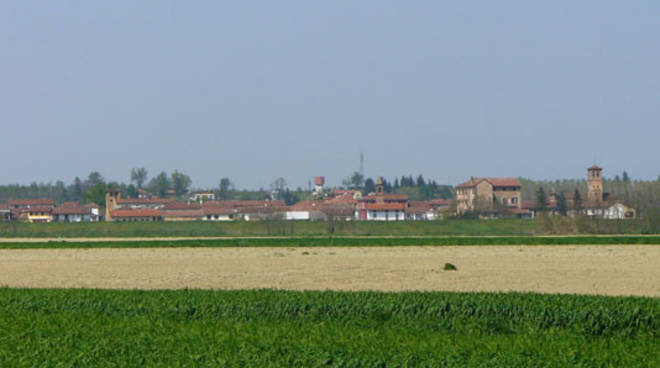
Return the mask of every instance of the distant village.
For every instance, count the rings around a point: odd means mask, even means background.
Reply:
[[[587,192],[583,195],[577,191],[568,193],[558,193],[553,190],[540,194],[536,201],[522,201],[521,184],[517,178],[490,178],[474,177],[455,187],[456,198],[419,201],[409,200],[407,195],[386,193],[384,180],[378,177],[374,191],[366,193],[360,190],[325,188],[325,177],[314,177],[313,199],[305,200],[289,205],[280,199],[248,200],[219,200],[213,191],[201,191],[189,193],[182,197],[158,197],[140,187],[135,198],[123,198],[120,190],[107,190],[104,204],[65,202],[58,205],[51,199],[11,199],[6,203],[0,203],[0,217],[7,221],[16,221],[34,223],[65,222],[96,222],[103,221],[116,222],[161,221],[259,221],[280,220],[311,221],[328,219],[350,221],[427,221],[444,219],[450,216],[474,216],[480,218],[510,217],[531,219],[540,214],[573,216],[580,215],[608,219],[631,219],[637,216],[636,210],[614,195],[603,191],[603,169],[595,165],[587,169]]]

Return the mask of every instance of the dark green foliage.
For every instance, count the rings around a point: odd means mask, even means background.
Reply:
[[[170,180],[165,172],[161,172],[155,177],[150,180],[148,186],[148,190],[153,194],[161,197],[165,197],[166,193],[171,186]]]
[[[568,206],[566,198],[563,192],[557,196],[557,209],[559,213],[563,216],[566,216],[568,212]]]
[[[170,184],[176,195],[180,196],[187,193],[188,189],[192,183],[191,178],[187,175],[176,170],[171,174]]]
[[[536,208],[538,213],[543,213],[547,211],[548,207],[548,203],[547,196],[543,187],[539,187],[536,194]]]
[[[373,237],[308,237],[270,236],[266,237],[211,239],[185,240],[111,241],[83,241],[7,242],[0,242],[0,249],[39,248],[140,248],[163,247],[235,247],[239,246],[262,247],[322,247],[335,246],[339,247],[394,246],[418,246],[497,245],[596,245],[660,245],[660,236],[589,236],[531,237],[527,236],[511,237]],[[278,222],[271,222],[274,227],[280,226]]]
[[[0,366],[168,366],[289,367],[305,366],[370,367],[504,366],[509,367],[639,366],[656,367],[659,363],[660,303],[658,299],[593,297],[565,295],[459,293],[295,292],[265,290],[243,291],[136,291],[0,289]]]
[[[574,193],[574,203],[573,205],[575,210],[579,213],[582,209],[582,200],[580,191],[577,188]]]
[[[372,178],[368,178],[365,180],[364,189],[364,194],[374,193],[376,189],[374,180]],[[399,183],[395,182],[395,186],[397,186],[397,184]]]
[[[454,265],[450,263],[445,263],[443,269],[443,270],[448,271],[456,271],[457,269],[458,268]]]

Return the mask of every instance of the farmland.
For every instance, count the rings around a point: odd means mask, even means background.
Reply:
[[[297,290],[376,290],[397,291],[416,290],[433,291],[514,291],[611,295],[631,295],[660,297],[660,245],[622,245],[460,246],[316,247],[233,247],[107,248],[37,249],[0,249],[0,284],[12,287],[58,288],[167,289],[192,288],[215,289],[238,289],[271,288]],[[458,271],[443,271],[444,263],[454,264]]]
[[[0,249],[46,248],[151,248],[192,247],[196,248],[211,247],[362,247],[403,246],[444,246],[477,245],[491,246],[496,245],[639,245],[660,245],[660,236],[619,235],[619,236],[460,236],[362,236],[307,236],[293,237],[289,236],[253,237],[215,237],[189,238],[185,237],[107,238],[0,238]]]
[[[660,365],[660,301],[656,299],[563,295],[455,293],[305,292],[261,290],[227,291],[182,290],[176,291],[43,290],[25,289],[0,289],[0,366],[184,366],[368,366],[499,366],[516,367],[629,366],[654,367]]]
[[[339,367],[426,367],[449,366],[516,367],[542,366],[547,367],[657,367],[660,361],[660,237],[635,235],[609,236],[312,236],[260,236],[248,237],[190,238],[149,237],[145,238],[5,238],[0,243],[0,366],[102,366]],[[448,262],[458,270],[444,270]]]

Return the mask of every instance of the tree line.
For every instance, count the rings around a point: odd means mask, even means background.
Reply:
[[[417,200],[446,199],[455,197],[454,187],[447,185],[440,185],[434,180],[427,180],[420,174],[414,179],[412,175],[408,176],[395,177],[393,182],[383,178],[382,181],[384,192],[386,193],[407,195],[410,200]],[[343,187],[347,189],[360,190],[366,195],[376,192],[377,181],[372,178],[365,178],[360,172],[354,172],[351,176],[344,178],[342,182]]]

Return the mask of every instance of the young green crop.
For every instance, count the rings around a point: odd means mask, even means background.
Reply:
[[[0,289],[0,366],[279,366],[284,367],[301,366],[494,366],[525,367],[542,365],[552,367],[589,366],[657,366],[660,362],[660,299],[560,295],[461,293],[294,292],[266,290],[232,291],[203,291],[197,290],[163,291],[49,290]]]

